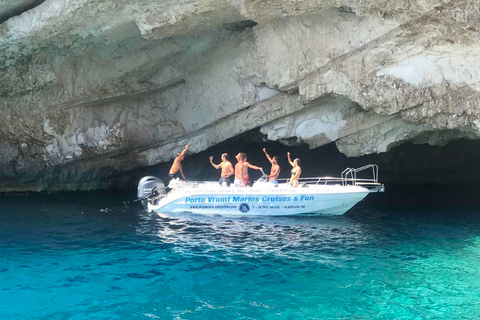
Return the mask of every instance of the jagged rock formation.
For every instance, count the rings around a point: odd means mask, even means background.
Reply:
[[[459,138],[478,139],[480,135],[479,82],[480,4],[476,1],[442,0],[337,0],[305,1],[216,0],[206,1],[101,0],[32,1],[0,1],[0,51],[0,190],[36,189],[72,189],[107,187],[106,177],[137,168],[171,160],[175,152],[190,142],[192,152],[197,153],[236,135],[258,127],[270,139],[288,143],[306,143],[313,148],[333,142],[343,154],[354,156],[383,152],[407,141],[440,145]]]

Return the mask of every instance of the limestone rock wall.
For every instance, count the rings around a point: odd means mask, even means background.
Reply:
[[[307,143],[312,149],[333,142],[342,153],[353,156],[384,152],[406,141],[441,145],[458,138],[478,139],[480,135],[479,93],[480,5],[477,1],[432,0],[376,1],[336,0],[300,1],[213,0],[209,1],[48,0],[15,2],[0,2],[0,17],[7,19],[0,28],[0,190],[86,189],[109,186],[110,179],[124,172],[168,161],[187,143],[192,145],[191,151],[196,153],[256,127],[270,139],[290,144]]]

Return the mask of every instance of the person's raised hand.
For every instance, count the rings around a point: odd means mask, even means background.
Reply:
[[[210,161],[213,161],[213,156],[211,156],[209,157]]]
[[[185,149],[188,149],[189,147],[188,143],[185,147]]]
[[[267,149],[263,148],[263,152],[266,152],[266,150]]]

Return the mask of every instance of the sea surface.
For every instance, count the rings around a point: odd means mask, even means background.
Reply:
[[[121,202],[135,198],[135,192],[102,192],[16,195],[0,197],[0,319],[325,319],[480,319],[480,187],[458,187],[452,188],[424,187],[420,188],[387,188],[386,194],[372,194],[346,214],[338,217],[226,218],[219,216],[182,215],[176,216],[149,214],[138,204],[126,206]]]

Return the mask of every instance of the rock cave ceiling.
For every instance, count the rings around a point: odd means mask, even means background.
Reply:
[[[95,186],[95,179],[171,160],[175,153],[189,143],[194,154],[257,127],[271,141],[307,143],[312,149],[334,142],[339,151],[350,157],[386,152],[395,146],[408,142],[442,145],[459,138],[478,139],[480,135],[479,91],[480,49],[480,4],[476,1],[417,0],[395,1],[352,0],[282,1],[190,1],[114,0],[16,1],[2,0],[0,4],[0,104],[2,111],[0,122],[0,183],[6,189],[28,182],[42,190],[75,176],[87,188]]]

